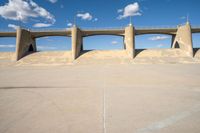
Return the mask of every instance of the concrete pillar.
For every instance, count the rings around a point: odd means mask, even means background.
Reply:
[[[30,31],[24,29],[18,28],[16,32],[17,32],[16,37],[16,61],[22,58],[28,54],[29,52],[33,51],[33,52],[37,51],[36,49],[36,45],[35,38],[32,37]]]
[[[82,44],[83,46],[82,42],[83,42],[82,38],[83,40],[81,30],[75,26],[71,28],[72,32],[71,30],[72,36],[72,59],[74,60],[79,57],[80,54],[82,49],[83,49],[83,48]]]
[[[131,25],[129,25],[129,26],[125,28],[125,38],[124,43],[125,41],[125,48],[127,49],[125,49],[129,57],[132,59],[135,57],[135,36],[134,27]]]
[[[178,29],[173,43],[172,48],[179,48],[185,51],[189,56],[193,57],[193,47],[192,36],[191,27],[188,21],[186,24],[187,25],[185,25],[178,27]]]

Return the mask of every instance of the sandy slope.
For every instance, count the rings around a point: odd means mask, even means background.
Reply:
[[[13,61],[14,57],[14,53],[0,53],[0,66],[11,65],[35,65],[39,66],[46,65],[58,65],[85,64],[114,64],[112,63],[119,64],[150,64],[171,63],[199,63],[200,61],[200,50],[195,50],[195,54],[194,58],[188,57],[184,52],[179,49],[150,49],[146,50],[137,50],[136,52],[136,56],[134,60],[128,58],[127,54],[125,50],[100,50],[86,51],[82,52],[80,56],[74,61],[72,61],[71,56],[71,52],[69,51],[62,51],[42,52],[38,52],[30,54],[26,56],[17,62]]]

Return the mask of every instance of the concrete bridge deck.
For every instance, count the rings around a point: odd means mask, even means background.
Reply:
[[[99,35],[112,35],[123,36],[125,31],[126,30],[119,28],[121,29],[98,29],[88,30],[81,29],[82,32],[84,37],[88,36]],[[66,30],[54,30],[48,29],[50,30],[30,30],[30,31],[34,38],[36,38],[48,36],[71,36],[71,31],[70,29]],[[175,35],[177,31],[177,28],[154,28],[156,29],[148,28],[137,28],[135,29],[135,33],[136,35],[151,34],[164,34]],[[0,31],[0,37],[16,37],[16,31]],[[191,32],[194,33],[200,33],[200,28],[196,28],[198,27],[194,28],[191,28]]]

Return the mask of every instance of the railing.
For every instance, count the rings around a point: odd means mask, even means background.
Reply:
[[[121,30],[125,28],[123,27],[80,27],[80,29],[87,30],[111,30],[114,29],[112,30],[118,29],[116,30],[120,29]]]
[[[37,31],[39,32],[40,31],[42,32],[45,31],[43,32],[48,31],[46,32],[50,31],[48,32],[55,31],[68,31],[72,29],[70,28],[44,28],[40,29],[42,28],[38,28],[30,29],[25,27],[21,27],[21,28],[26,29],[28,30],[37,32]],[[178,26],[182,26],[181,25],[175,26],[169,26],[163,25],[165,26],[135,26],[135,29],[139,30],[142,29],[140,30],[144,29],[142,30],[149,29],[177,29]],[[80,29],[87,30],[122,30],[126,27],[102,27],[104,28],[100,27],[80,27]],[[0,32],[14,32],[17,30],[13,29],[1,29],[0,27]],[[194,26],[190,26],[194,29],[200,29],[200,25],[192,25]]]
[[[50,29],[30,29],[30,31],[37,31],[35,32],[40,31],[42,32],[45,31],[43,32],[48,31],[46,32],[51,31],[68,31],[72,29],[70,28],[52,28]]]
[[[176,29],[178,27],[176,26],[135,26],[135,29]]]

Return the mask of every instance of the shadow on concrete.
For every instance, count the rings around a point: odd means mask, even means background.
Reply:
[[[193,56],[195,57],[197,53],[200,53],[200,48],[193,48],[194,55]]]
[[[32,54],[40,52],[41,51],[30,51],[29,53],[28,51],[24,57]]]
[[[94,50],[96,50],[94,49],[92,50],[83,50],[79,53],[81,54],[75,59],[77,59],[85,54]]]
[[[19,61],[27,56],[28,56],[35,53],[39,52],[41,51],[30,51],[26,53],[22,58],[17,61]]]
[[[136,57],[142,52],[145,50],[148,50],[146,49],[135,49],[135,57]]]

